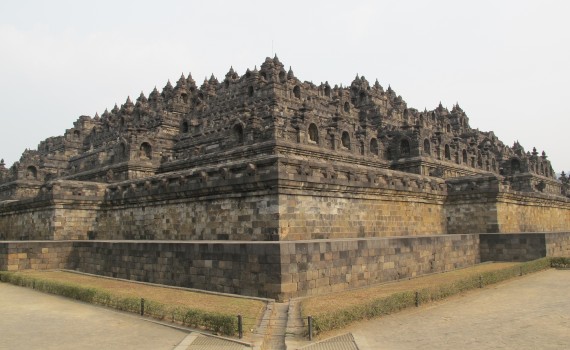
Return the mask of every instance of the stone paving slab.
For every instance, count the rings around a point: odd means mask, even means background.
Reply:
[[[0,282],[0,349],[14,349],[73,350],[77,349],[86,350],[123,350],[127,349],[148,350],[171,350],[187,336],[189,333],[149,322],[136,316],[52,295],[42,293],[26,288]]]
[[[408,309],[396,314],[358,323],[346,329],[353,334],[360,350],[395,349],[401,350],[432,349],[445,350],[514,349],[570,349],[570,271],[551,269],[483,288],[436,303],[426,305],[415,309]]]
[[[65,350],[69,349],[96,350],[102,349],[111,350],[123,350],[128,349],[149,350],[243,350],[252,348],[238,342],[187,331],[166,326],[153,321],[130,314],[116,311],[97,306],[0,282],[0,350],[9,349],[32,349]]]
[[[299,350],[359,350],[357,345],[352,334],[348,333],[348,334],[341,335],[312,344],[299,348]]]
[[[188,350],[244,350],[251,348],[238,343],[226,340],[208,336],[202,335],[198,335],[195,339],[187,349]]]
[[[439,302],[424,305],[418,308],[407,309],[398,313],[371,320],[359,322],[343,330],[350,333],[324,340],[316,343],[294,347],[303,350],[415,350],[444,350],[515,349],[519,350],[534,349],[570,349],[570,270],[559,270],[551,269],[471,291]]]

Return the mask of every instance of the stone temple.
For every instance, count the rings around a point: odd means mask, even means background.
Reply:
[[[545,152],[527,151],[518,143],[508,147],[492,133],[472,128],[465,112],[458,106],[420,111],[410,107],[395,91],[357,76],[347,88],[301,81],[275,57],[241,76],[231,68],[221,82],[213,76],[198,86],[191,76],[181,76],[174,86],[169,81],[161,91],[155,90],[94,117],[82,116],[61,136],[47,138],[34,150],[27,150],[10,169],[0,162],[0,270],[65,268],[116,277],[224,292],[281,299],[324,293],[463,267],[490,260],[523,261],[543,256],[570,255],[570,203],[567,177],[557,179]]]

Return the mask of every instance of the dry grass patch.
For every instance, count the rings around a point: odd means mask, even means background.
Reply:
[[[261,301],[243,298],[211,294],[143,284],[79,274],[65,271],[26,271],[21,273],[29,276],[69,283],[78,284],[84,287],[89,287],[106,290],[118,296],[142,298],[174,306],[180,306],[200,309],[205,311],[236,315],[240,314],[254,319],[260,317],[265,307],[265,303]]]
[[[375,285],[363,288],[334,293],[322,296],[308,297],[302,301],[302,308],[303,316],[322,314],[330,312],[336,311],[340,308],[348,308],[359,305],[400,292],[420,290],[454,282],[473,275],[478,275],[487,272],[495,271],[518,265],[518,263],[506,263],[490,263],[482,264],[468,268],[405,280]]]

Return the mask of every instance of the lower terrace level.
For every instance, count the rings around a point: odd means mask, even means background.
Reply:
[[[264,242],[224,241],[98,241],[94,240],[72,241],[0,241],[0,270],[15,271],[30,269],[69,269],[106,276],[169,285],[282,300],[295,297],[324,294],[389,281],[448,271],[487,261],[526,261],[548,256],[570,256],[570,232],[553,233],[469,234],[370,238]]]

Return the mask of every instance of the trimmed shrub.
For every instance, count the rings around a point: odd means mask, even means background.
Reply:
[[[551,265],[552,267],[557,268],[570,268],[570,258],[568,257],[556,257],[550,259]]]
[[[482,286],[496,283],[524,274],[535,272],[549,268],[554,260],[557,264],[570,263],[570,258],[563,261],[558,258],[542,258],[537,260],[522,263],[512,267],[477,274],[449,283],[414,291],[397,292],[389,296],[369,301],[365,301],[361,304],[321,314],[313,314],[313,330],[315,334],[333,330],[343,328],[354,322],[386,315],[416,305],[416,291],[417,293],[417,301],[421,304],[446,298]]]

